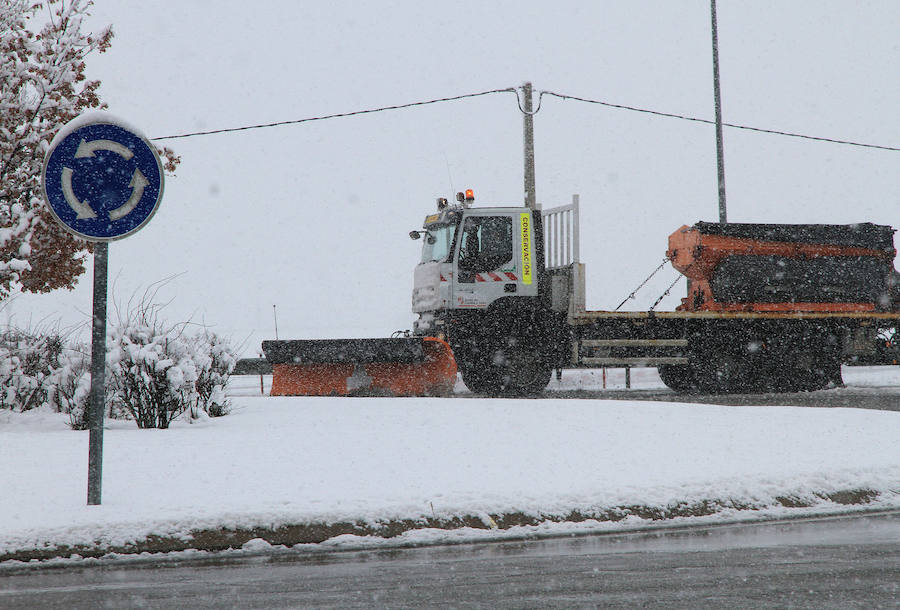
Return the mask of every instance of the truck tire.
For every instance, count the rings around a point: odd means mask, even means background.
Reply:
[[[489,364],[485,363],[478,364],[470,364],[463,367],[461,371],[462,380],[468,389],[475,394],[497,395],[499,393],[500,385],[499,377]]]
[[[508,367],[503,376],[502,392],[510,396],[533,396],[541,393],[547,386],[552,376],[552,370],[544,366],[540,363],[531,361],[529,355],[514,354]]]
[[[552,369],[543,362],[537,352],[518,345],[514,339],[509,339],[502,346],[490,351],[490,357],[465,365],[462,370],[462,380],[469,390],[477,394],[485,394],[498,397],[502,396],[513,397],[532,396],[544,391],[552,376]]]

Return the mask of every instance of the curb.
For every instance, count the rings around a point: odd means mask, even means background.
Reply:
[[[84,558],[100,558],[111,553],[122,554],[160,553],[191,550],[212,551],[238,549],[251,540],[261,539],[272,545],[318,544],[340,535],[370,536],[391,539],[411,530],[426,529],[452,530],[461,528],[506,530],[518,526],[535,526],[547,523],[578,523],[590,520],[601,522],[617,522],[629,518],[658,522],[677,518],[710,516],[726,511],[759,511],[772,508],[811,508],[824,502],[845,506],[873,504],[882,493],[869,489],[855,489],[828,493],[777,496],[774,503],[757,505],[731,500],[704,500],[692,503],[684,502],[660,506],[634,505],[570,511],[565,514],[529,514],[518,512],[458,516],[450,518],[401,519],[375,523],[351,522],[293,524],[276,527],[201,529],[191,531],[188,536],[164,536],[150,535],[142,540],[122,545],[109,545],[98,541],[90,545],[45,545],[38,548],[20,549],[0,554],[0,562],[9,561],[31,562],[76,556]]]

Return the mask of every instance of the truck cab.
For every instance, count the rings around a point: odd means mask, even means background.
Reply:
[[[472,208],[468,205],[448,206],[445,199],[439,199],[439,212],[426,217],[421,231],[410,232],[414,238],[424,237],[421,260],[415,269],[411,310],[420,316],[413,327],[418,335],[433,332],[441,315],[453,310],[485,311],[509,305],[510,301],[538,297],[539,275],[543,260],[538,256],[539,244],[535,237],[540,225],[540,213],[520,207],[498,207]]]
[[[447,340],[452,347],[466,384],[476,392],[499,393],[504,386],[521,382],[504,378],[503,363],[513,358],[511,343],[515,345],[517,359],[529,344],[533,360],[540,360],[534,347],[538,341],[535,322],[542,319],[541,279],[544,266],[541,229],[541,211],[520,207],[495,207],[473,208],[474,196],[471,190],[457,196],[458,204],[450,205],[445,198],[439,199],[437,212],[426,217],[421,230],[411,231],[410,237],[423,239],[422,255],[414,273],[412,309],[419,317],[414,323],[414,334],[435,336]],[[523,368],[525,375],[548,380],[550,368],[541,363],[539,372],[528,366]]]

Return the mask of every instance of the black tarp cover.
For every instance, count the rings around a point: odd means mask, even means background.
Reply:
[[[809,243],[873,249],[888,252],[894,250],[893,237],[894,229],[889,226],[866,223],[839,225],[811,224],[789,224],[717,223],[700,221],[692,227],[703,234],[764,241]]]

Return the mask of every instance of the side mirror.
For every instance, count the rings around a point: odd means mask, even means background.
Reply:
[[[426,230],[420,231],[414,230],[409,233],[410,239],[417,240],[421,238],[423,234],[426,235],[426,240],[428,244],[432,245],[436,242],[436,238],[430,233]]]

